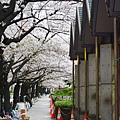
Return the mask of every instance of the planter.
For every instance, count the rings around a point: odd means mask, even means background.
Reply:
[[[61,115],[63,119],[64,120],[70,120],[72,107],[72,101],[70,100],[64,100],[60,101],[56,101],[55,104],[55,113],[57,118],[58,113],[58,109],[59,107],[61,111]]]
[[[71,110],[73,109],[69,108],[64,108],[60,107],[61,111],[60,110],[61,114],[61,115],[63,119],[64,120],[70,120],[71,116]],[[56,118],[57,120],[58,111],[58,107],[55,107],[55,112]]]
[[[73,109],[69,108],[61,108],[61,115],[63,119],[64,120],[70,120],[71,116],[71,110]]]

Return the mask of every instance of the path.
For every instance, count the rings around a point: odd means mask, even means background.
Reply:
[[[49,100],[49,96],[42,96],[42,97],[38,99],[39,100],[34,103],[33,104],[32,109],[31,107],[27,113],[27,116],[31,117],[30,118],[30,120],[51,120],[49,112],[50,106],[49,108],[50,105]]]

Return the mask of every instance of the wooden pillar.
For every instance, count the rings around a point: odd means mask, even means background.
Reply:
[[[78,55],[77,58],[78,69],[77,74],[78,72],[78,120],[80,119],[80,59]]]
[[[95,51],[96,65],[96,120],[99,120],[99,52],[98,41],[98,37],[96,37],[95,40]]]
[[[119,103],[120,101],[118,97],[119,96],[119,92],[118,85],[119,87],[118,80],[118,62],[115,60],[118,59],[118,46],[119,32],[118,34],[119,30],[118,28],[119,26],[118,21],[116,17],[114,19],[114,55],[115,59],[114,68],[115,76],[114,74],[115,82],[115,107],[116,105],[115,109],[116,107],[115,112],[115,120],[119,120],[119,109],[120,111],[119,107]]]
[[[75,86],[74,73],[74,59],[72,62],[72,71],[73,77],[72,75],[73,79],[72,77],[73,82],[72,80],[73,86],[73,97],[72,95],[73,99],[72,97],[73,107],[74,109],[75,105],[75,101],[74,103],[75,95],[74,90]]]
[[[120,60],[118,60],[118,116],[120,120]],[[120,44],[118,47],[118,58],[120,58]]]
[[[77,118],[75,119],[80,120],[80,59],[78,55],[77,57],[77,65],[75,65],[75,104],[76,102],[75,107],[75,116],[77,116]]]
[[[88,76],[87,71],[87,50],[88,49],[84,48],[84,56],[85,68],[85,72],[84,70],[85,74],[85,114],[87,114],[88,109],[87,111],[88,102],[87,97],[88,99],[87,88],[87,82],[88,84],[87,79],[87,74]]]

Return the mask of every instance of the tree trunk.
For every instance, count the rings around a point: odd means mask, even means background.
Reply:
[[[24,97],[27,93],[28,95],[28,86],[24,84],[22,84],[21,89],[21,101],[24,101]]]
[[[4,86],[4,108],[5,112],[9,112],[10,108],[11,110],[10,98],[9,85],[7,82]]]
[[[3,95],[3,81],[4,83],[3,79],[4,81],[3,76],[3,57],[2,53],[3,55],[3,51],[0,47],[0,95]]]
[[[35,85],[32,85],[32,89],[31,98],[34,98],[34,91]]]
[[[15,109],[16,105],[19,100],[19,93],[20,87],[19,83],[17,83],[14,88],[13,103],[13,109]]]
[[[4,90],[3,83],[2,81],[4,80],[0,79],[0,116],[3,116],[3,109],[4,111],[3,102],[3,93],[4,95],[3,90]]]
[[[39,95],[39,90],[38,83],[37,81],[36,88],[36,95],[34,96],[38,97]]]
[[[39,90],[42,96],[44,93],[44,89],[41,85],[39,89]]]
[[[3,98],[4,94],[3,96],[4,92],[3,94],[4,88],[4,84],[3,71],[3,65],[4,61],[3,58],[3,54],[4,50],[3,52],[2,48],[0,48],[0,116],[3,117],[4,115],[4,109]],[[1,40],[1,36],[0,38]]]

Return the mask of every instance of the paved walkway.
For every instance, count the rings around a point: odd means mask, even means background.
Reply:
[[[39,100],[34,103],[33,104],[32,108],[30,108],[27,112],[27,116],[31,117],[30,118],[30,120],[51,120],[49,112],[50,106],[49,100],[49,96],[42,96],[42,97],[38,99]]]

